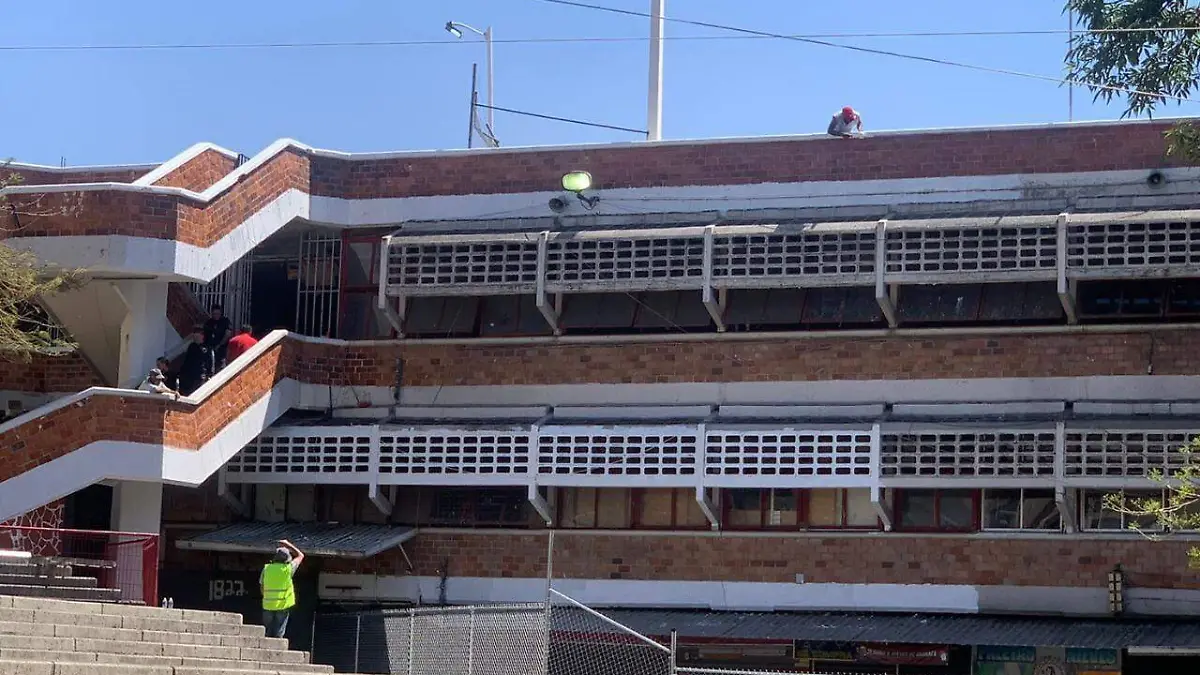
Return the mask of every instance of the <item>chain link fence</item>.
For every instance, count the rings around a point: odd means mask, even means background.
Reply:
[[[641,634],[559,592],[551,591],[547,604],[451,606],[318,615],[314,619],[313,662],[335,666],[336,672],[399,675],[763,675],[748,671],[677,667],[675,639],[666,644]]]

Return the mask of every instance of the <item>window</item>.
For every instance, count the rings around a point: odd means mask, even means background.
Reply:
[[[425,522],[429,525],[460,527],[527,527],[532,519],[525,489],[515,488],[477,489],[438,488],[431,491],[426,501]]]
[[[417,338],[442,338],[472,336],[476,331],[480,300],[474,297],[453,297],[416,297],[408,300],[406,308],[404,330],[406,336]]]
[[[851,528],[874,529],[878,527],[878,520],[867,489],[823,489],[801,490],[779,489],[731,489],[722,492],[723,526],[727,529],[834,529]]]
[[[660,529],[707,529],[710,524],[696,501],[694,489],[684,488],[680,489],[639,489],[633,491],[632,524],[633,528]]]
[[[631,526],[630,489],[590,488],[560,488],[556,494],[556,508],[559,527],[567,529],[627,529]]]
[[[788,489],[732,489],[724,491],[722,498],[723,515],[722,522],[727,529],[796,529],[802,522],[800,508],[799,491]]]
[[[546,335],[552,331],[537,306],[533,295],[509,295],[507,296],[491,296],[481,299],[479,335],[483,337],[501,337],[529,335]]]
[[[1083,529],[1093,531],[1120,531],[1135,528],[1146,531],[1158,531],[1159,527],[1154,516],[1141,516],[1110,509],[1106,499],[1109,495],[1122,496],[1127,509],[1136,509],[1138,500],[1149,499],[1163,499],[1162,491],[1094,491],[1084,491],[1082,502],[1082,512]]]
[[[898,490],[895,495],[894,505],[898,529],[913,531],[935,531],[964,532],[978,529],[977,516],[979,512],[978,503],[978,492],[970,490]]]
[[[1053,490],[1023,489],[994,490],[989,489],[983,492],[983,530],[1023,530],[1060,531],[1062,527],[1062,520],[1055,501]]]

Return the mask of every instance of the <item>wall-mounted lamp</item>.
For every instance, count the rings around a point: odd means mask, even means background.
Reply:
[[[600,200],[599,196],[594,196],[588,197],[583,194],[586,190],[590,189],[592,185],[592,177],[590,173],[586,171],[573,171],[564,175],[562,179],[562,188],[575,194],[586,209],[593,210]]]

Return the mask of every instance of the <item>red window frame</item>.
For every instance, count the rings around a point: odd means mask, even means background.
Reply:
[[[368,243],[372,245],[370,265],[368,269],[368,279],[378,276],[379,261],[383,254],[382,237],[386,235],[387,231],[357,232],[343,231],[341,243],[341,268],[339,272],[339,310],[340,314],[338,324],[340,338],[344,334],[349,324],[346,314],[347,296],[369,294],[377,298],[379,293],[378,278],[374,284],[361,285],[348,285],[349,261],[355,259],[352,247],[356,244]],[[389,331],[389,336],[394,339],[399,336],[394,326]]]
[[[982,507],[981,498],[981,489],[955,489],[951,490],[933,489],[900,489],[895,491],[892,510],[894,515],[895,524],[894,529],[899,532],[951,532],[956,533],[977,532],[981,530]],[[971,524],[966,528],[950,528],[941,526],[941,499],[949,493],[969,493],[972,505],[971,510]],[[935,525],[931,527],[924,527],[904,526],[901,516],[905,502],[915,492],[925,492],[932,493],[934,497],[934,519]]]

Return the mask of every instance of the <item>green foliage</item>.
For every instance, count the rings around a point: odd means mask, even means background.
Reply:
[[[1174,532],[1192,532],[1200,530],[1200,437],[1196,437],[1186,446],[1177,450],[1182,460],[1179,465],[1168,474],[1158,471],[1152,473],[1151,479],[1163,486],[1163,497],[1132,498],[1121,495],[1106,495],[1103,508],[1126,515],[1129,529],[1136,531],[1153,540],[1157,540]],[[1190,567],[1200,569],[1200,547],[1192,547],[1187,553]]]
[[[0,244],[0,359],[26,361],[37,353],[75,347],[36,304],[39,298],[77,285],[80,281],[79,274],[51,269],[43,265],[31,254]],[[37,207],[36,200],[18,200],[0,191],[0,220],[19,224],[20,216]],[[0,173],[0,190],[19,183],[23,180],[19,174],[11,173],[6,176]],[[11,227],[0,236],[10,236],[14,233]]]
[[[1072,39],[1066,59],[1068,79],[1085,85],[1093,91],[1095,99],[1107,101],[1123,96],[1126,100],[1125,116],[1151,113],[1171,97],[1188,98],[1200,83],[1200,33],[1193,29],[1200,27],[1200,9],[1190,0],[1068,0],[1066,8],[1074,12],[1081,30]]]

